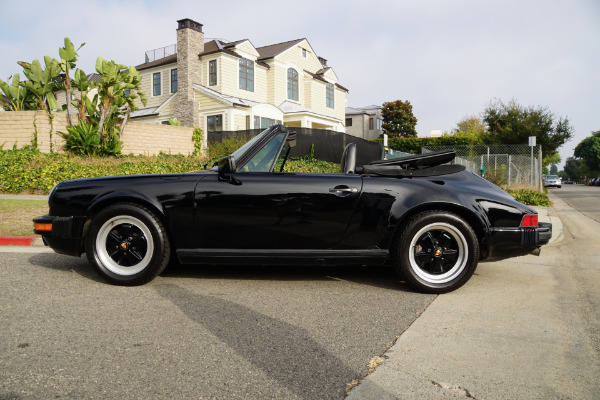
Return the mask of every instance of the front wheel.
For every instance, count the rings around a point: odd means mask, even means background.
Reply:
[[[154,214],[144,207],[132,204],[116,204],[105,209],[93,218],[85,237],[86,253],[88,260],[105,279],[112,283],[123,285],[139,285],[148,282],[165,269],[170,257],[170,248],[167,236],[161,223]]]
[[[428,293],[444,293],[457,289],[469,280],[477,267],[479,251],[478,241],[474,232],[470,225],[457,215],[442,211],[429,211],[417,215],[411,218],[402,232],[396,247],[394,260],[396,268],[412,287],[420,291]]]

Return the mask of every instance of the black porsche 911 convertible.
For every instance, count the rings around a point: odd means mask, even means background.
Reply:
[[[356,165],[356,145],[350,143],[343,153],[340,173],[285,173],[285,166],[290,150],[296,143],[296,134],[281,125],[275,125],[262,132],[231,155],[221,159],[213,169],[189,173],[91,178],[60,182],[49,194],[49,215],[34,219],[34,232],[43,236],[44,242],[58,253],[79,256],[85,252],[89,261],[107,281],[123,285],[138,285],[150,281],[172,261],[188,264],[363,265],[392,264],[409,285],[422,292],[441,293],[457,289],[473,275],[479,260],[493,260],[535,253],[552,238],[551,224],[539,223],[536,211],[520,203],[504,191],[460,165],[447,164],[454,159],[454,151],[432,153],[391,160],[377,160],[364,165]]]

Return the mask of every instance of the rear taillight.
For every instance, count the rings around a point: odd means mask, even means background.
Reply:
[[[534,227],[538,226],[538,216],[537,214],[535,215],[525,215],[522,220],[520,227]]]

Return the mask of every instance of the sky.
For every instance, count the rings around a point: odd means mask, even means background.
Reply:
[[[187,18],[202,23],[206,40],[217,38],[232,41],[248,38],[256,47],[303,38],[307,38],[317,55],[326,59],[338,77],[338,83],[349,89],[347,106],[360,107],[396,100],[411,101],[419,136],[429,136],[432,130],[452,131],[459,121],[468,116],[480,116],[490,102],[497,99],[507,102],[513,99],[523,106],[545,107],[559,117],[567,117],[575,131],[574,138],[559,149],[563,164],[578,143],[600,127],[600,0],[381,0],[362,1],[344,0],[286,2],[282,1],[122,0],[28,0],[26,11],[20,1],[0,0],[2,27],[0,31],[0,78],[5,80],[14,73],[22,73],[17,61],[43,60],[44,54],[58,58],[58,50],[67,36],[77,46],[84,42],[77,66],[87,73],[93,72],[97,56],[126,65],[143,64],[145,51],[176,43],[177,20]]]

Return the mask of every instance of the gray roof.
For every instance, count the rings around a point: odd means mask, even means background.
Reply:
[[[130,114],[130,118],[136,118],[149,116],[158,114],[156,112],[158,108],[159,107],[152,107],[150,108],[146,108],[134,111]]]
[[[273,58],[296,45],[306,39],[298,39],[281,43],[269,45],[257,48],[256,49],[259,54],[259,60],[263,60]]]
[[[358,108],[352,107],[346,107],[345,110],[345,114],[349,115],[356,114],[362,114],[375,115],[382,108],[379,106],[369,106],[365,107]]]
[[[317,112],[311,109],[301,105],[297,103],[286,100],[279,105],[279,109],[286,114],[304,113],[308,113],[326,118],[332,120],[338,120],[337,118],[333,117],[323,114]]]

